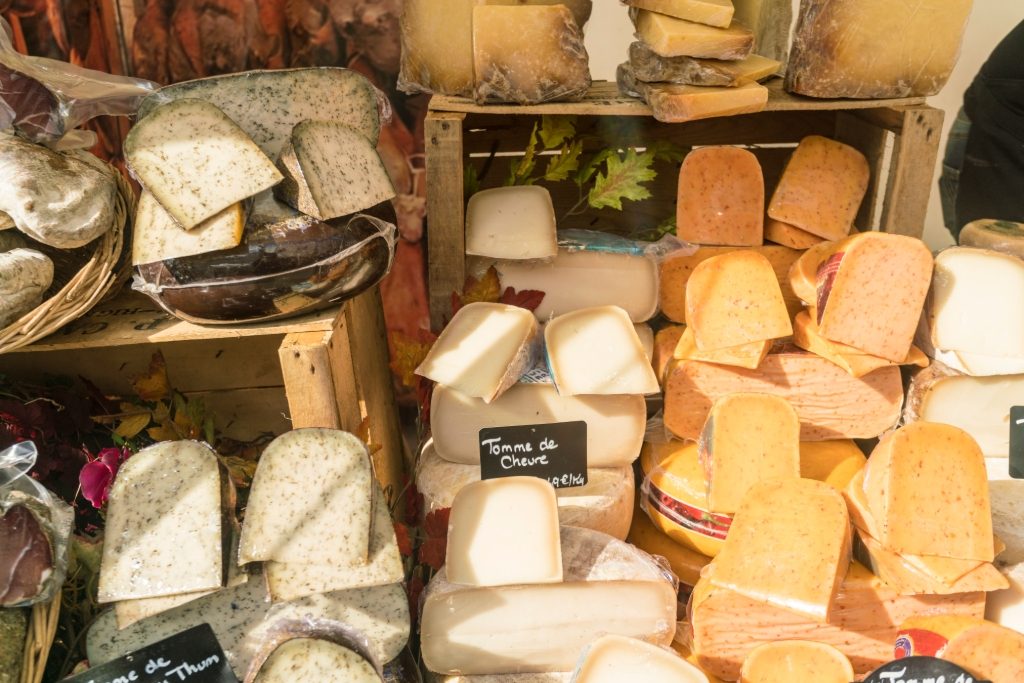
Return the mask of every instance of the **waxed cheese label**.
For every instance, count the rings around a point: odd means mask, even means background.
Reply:
[[[62,679],[66,683],[239,683],[228,664],[227,659],[211,627],[207,624],[202,624],[70,678]]]
[[[484,428],[479,431],[481,479],[490,479],[514,476],[533,476],[549,481],[555,488],[568,488],[582,486],[587,483],[587,425],[585,421]]]
[[[1012,406],[1010,410],[1009,461],[1009,473],[1012,478],[1024,479],[1024,406]]]
[[[940,683],[993,683],[990,681],[976,678],[961,667],[951,662],[929,656],[910,656],[891,662],[880,667],[863,679],[863,683]]]

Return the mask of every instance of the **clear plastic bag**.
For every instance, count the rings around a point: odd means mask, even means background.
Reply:
[[[112,75],[51,59],[23,55],[15,51],[10,38],[10,26],[0,17],[0,131],[12,130],[35,143],[51,145],[88,120],[103,115],[130,115],[135,113],[142,99],[157,89],[157,84],[145,80]]]

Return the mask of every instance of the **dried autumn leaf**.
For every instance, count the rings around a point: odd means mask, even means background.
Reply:
[[[423,362],[434,342],[419,341],[397,331],[388,332],[391,344],[392,354],[389,364],[392,371],[400,380],[404,387],[414,388],[418,382],[414,370]]]
[[[397,521],[393,523],[395,531],[397,544],[401,555],[405,557],[412,557],[413,547],[409,527],[403,523]]]
[[[454,315],[461,307],[471,303],[482,302],[497,303],[501,294],[500,284],[496,269],[492,265],[479,280],[471,276],[467,277],[461,296],[453,293],[452,302],[452,309]]]
[[[419,552],[419,561],[433,569],[438,570],[444,565],[446,557],[446,539],[436,538],[427,538],[420,547]]]
[[[168,397],[171,393],[171,388],[167,372],[166,362],[161,352],[157,351],[151,358],[147,372],[135,378],[132,382],[133,389],[141,400],[148,401],[154,401]]]
[[[429,537],[446,539],[451,509],[449,508],[439,508],[428,513],[425,517],[423,527],[425,534]]]
[[[535,311],[537,307],[541,304],[545,296],[545,292],[537,290],[524,290],[518,291],[511,287],[507,287],[501,295],[499,302],[505,304],[520,307],[531,311]]]
[[[177,432],[171,427],[170,427],[168,422],[155,427],[152,427],[146,430],[147,435],[155,442],[175,440],[180,438]]]
[[[221,456],[220,461],[227,470],[232,481],[238,488],[248,488],[251,484],[257,465],[255,461],[249,460],[236,456]]]
[[[124,417],[115,429],[114,434],[125,439],[131,439],[137,435],[150,424],[152,417],[148,411]]]

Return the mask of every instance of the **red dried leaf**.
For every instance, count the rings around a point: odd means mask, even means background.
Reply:
[[[170,397],[171,389],[167,371],[166,362],[161,352],[157,351],[153,355],[147,372],[133,379],[132,386],[139,398],[145,401],[154,401]]]
[[[399,550],[402,556],[407,557],[411,557],[413,552],[412,540],[408,526],[400,522],[393,522],[395,530],[396,538]]]
[[[429,512],[425,517],[423,526],[424,532],[428,538],[437,538],[446,539],[447,537],[450,513],[450,508],[441,508]]]
[[[534,312],[543,300],[546,294],[542,291],[536,290],[525,290],[517,291],[511,287],[505,289],[500,298],[500,303],[506,304],[523,308]]]
[[[420,546],[419,555],[419,561],[435,570],[439,570],[445,564],[446,550],[446,540],[438,538],[429,538]]]
[[[410,613],[412,615],[419,615],[419,601],[425,587],[424,579],[416,572],[410,579],[408,583],[408,594]]]

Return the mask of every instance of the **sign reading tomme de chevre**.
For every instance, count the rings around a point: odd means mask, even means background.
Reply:
[[[544,479],[557,488],[581,487],[587,483],[587,423],[582,421],[545,424],[486,428],[480,430],[479,435],[481,479],[489,479],[513,476],[533,476]]]

